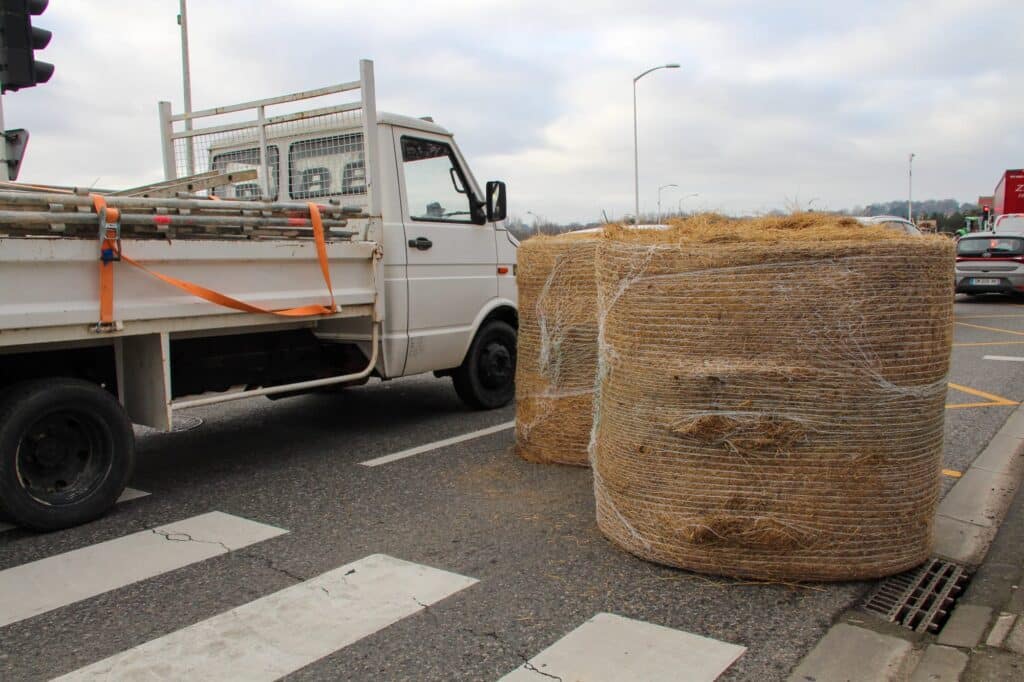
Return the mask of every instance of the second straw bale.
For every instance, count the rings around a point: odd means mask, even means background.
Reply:
[[[594,262],[599,233],[589,232],[528,239],[518,249],[519,323],[516,386],[516,452],[529,461],[587,466],[592,421],[592,406],[596,371],[597,319]]]

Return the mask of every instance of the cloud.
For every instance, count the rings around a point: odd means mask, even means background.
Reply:
[[[741,0],[674,2],[508,2],[453,0],[359,4],[310,0],[297,12],[292,3],[194,0],[189,4],[194,106],[198,108],[263,97],[353,79],[359,57],[375,58],[379,108],[417,116],[429,114],[454,132],[478,179],[507,179],[513,214],[529,210],[555,220],[586,220],[633,211],[632,77],[654,64],[677,60],[682,69],[652,73],[638,84],[642,207],[652,212],[659,184],[678,183],[680,191],[665,192],[665,203],[674,207],[682,193],[700,192],[685,205],[731,211],[784,207],[789,200],[818,197],[817,206],[844,207],[904,196],[907,152],[915,151],[915,195],[969,199],[990,191],[1002,169],[1021,165],[1024,145],[1018,119],[1024,100],[1018,68],[1024,53],[1018,36],[1024,13],[1019,1],[989,0],[838,4],[786,0],[770,3]],[[182,109],[176,1],[55,2],[36,23],[55,32],[44,58],[58,67],[51,83],[5,97],[7,127],[28,127],[32,134],[22,180],[126,187],[161,179],[156,102],[166,98]]]

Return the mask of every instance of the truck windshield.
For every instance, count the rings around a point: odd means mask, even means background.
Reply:
[[[997,237],[966,237],[959,240],[957,244],[957,255],[969,257],[991,255],[989,256],[1020,255],[1024,254],[1024,239]]]

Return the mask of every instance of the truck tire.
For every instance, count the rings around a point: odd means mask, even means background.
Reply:
[[[81,524],[97,518],[114,505],[128,483],[134,467],[134,436],[131,422],[122,407],[109,392],[92,383],[72,378],[51,378],[26,382],[13,387],[0,398],[0,514],[6,514],[16,524],[33,530],[50,531]]]
[[[517,336],[516,331],[510,324],[497,320],[492,320],[482,325],[472,343],[463,364],[451,373],[455,390],[461,400],[474,409],[492,409],[504,406],[514,398],[515,392],[516,342]]]

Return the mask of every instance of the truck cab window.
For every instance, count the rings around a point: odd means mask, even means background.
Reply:
[[[211,169],[215,171],[226,172],[235,172],[255,169],[257,173],[257,179],[235,183],[212,189],[210,193],[224,199],[247,200],[258,200],[262,198],[261,185],[258,174],[262,172],[258,147],[247,149],[216,153],[212,156]],[[271,175],[269,186],[270,192],[268,199],[273,200],[277,199],[279,158],[278,146],[271,145],[267,147],[268,165]]]
[[[362,133],[351,133],[328,137],[298,141],[291,144],[289,150],[289,193],[292,199],[308,199],[321,197],[366,194],[365,166]]]
[[[407,203],[410,217],[414,220],[472,223],[470,196],[466,190],[468,185],[450,147],[445,143],[402,136],[401,142]]]

